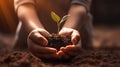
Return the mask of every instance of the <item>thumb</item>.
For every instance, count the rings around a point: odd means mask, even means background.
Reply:
[[[30,39],[34,42],[42,46],[46,46],[48,43],[47,39],[38,32],[33,32],[35,33],[31,33],[29,36],[29,40]]]
[[[76,45],[79,41],[80,39],[80,35],[78,31],[74,30],[71,36],[71,43],[72,41],[73,45]]]

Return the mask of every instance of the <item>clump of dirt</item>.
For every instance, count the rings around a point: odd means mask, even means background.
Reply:
[[[58,50],[61,48],[59,47],[64,47],[68,45],[72,45],[72,43],[70,37],[64,37],[56,34],[52,34],[52,36],[50,37],[46,37],[48,41],[48,47],[52,47],[57,49]]]

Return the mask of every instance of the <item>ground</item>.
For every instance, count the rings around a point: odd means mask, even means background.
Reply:
[[[107,27],[107,28],[103,26],[104,27],[99,26],[101,27],[95,27],[93,32],[94,36],[94,40],[93,41],[95,49],[93,50],[88,50],[82,49],[80,50],[80,54],[74,58],[68,61],[49,61],[51,60],[44,61],[34,56],[28,51],[21,52],[19,51],[14,51],[10,52],[10,48],[13,40],[13,37],[8,35],[2,34],[0,36],[0,43],[1,41],[0,46],[0,67],[120,67],[120,41],[119,43],[120,38],[119,33],[120,35],[120,29],[119,27],[115,27],[111,28],[112,27]],[[100,47],[102,48],[97,48]]]

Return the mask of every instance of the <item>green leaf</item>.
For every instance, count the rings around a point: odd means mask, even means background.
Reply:
[[[60,22],[60,24],[65,21],[67,20],[70,15],[67,15],[63,16],[63,17]]]
[[[51,14],[52,19],[56,22],[59,23],[60,19],[60,18],[56,13],[52,11]]]

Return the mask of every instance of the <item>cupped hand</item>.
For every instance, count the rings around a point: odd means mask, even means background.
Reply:
[[[48,34],[50,33],[48,32],[44,29],[38,28],[36,29],[31,32],[30,33],[28,36],[27,42],[28,46],[28,47],[31,52],[32,53],[36,56],[40,58],[51,59],[59,59],[59,56],[55,53],[57,53],[57,50],[54,48],[46,47],[48,43],[47,39],[44,37],[48,37],[52,35]]]
[[[62,58],[67,59],[69,59],[70,58],[78,55],[80,50],[81,46],[80,34],[77,30],[70,28],[63,28],[59,33],[59,35],[63,36],[67,36],[68,38],[68,35],[71,39],[72,44],[70,45],[65,46],[67,47],[62,47],[61,46],[60,51],[59,50],[57,54],[60,56],[62,56]]]

